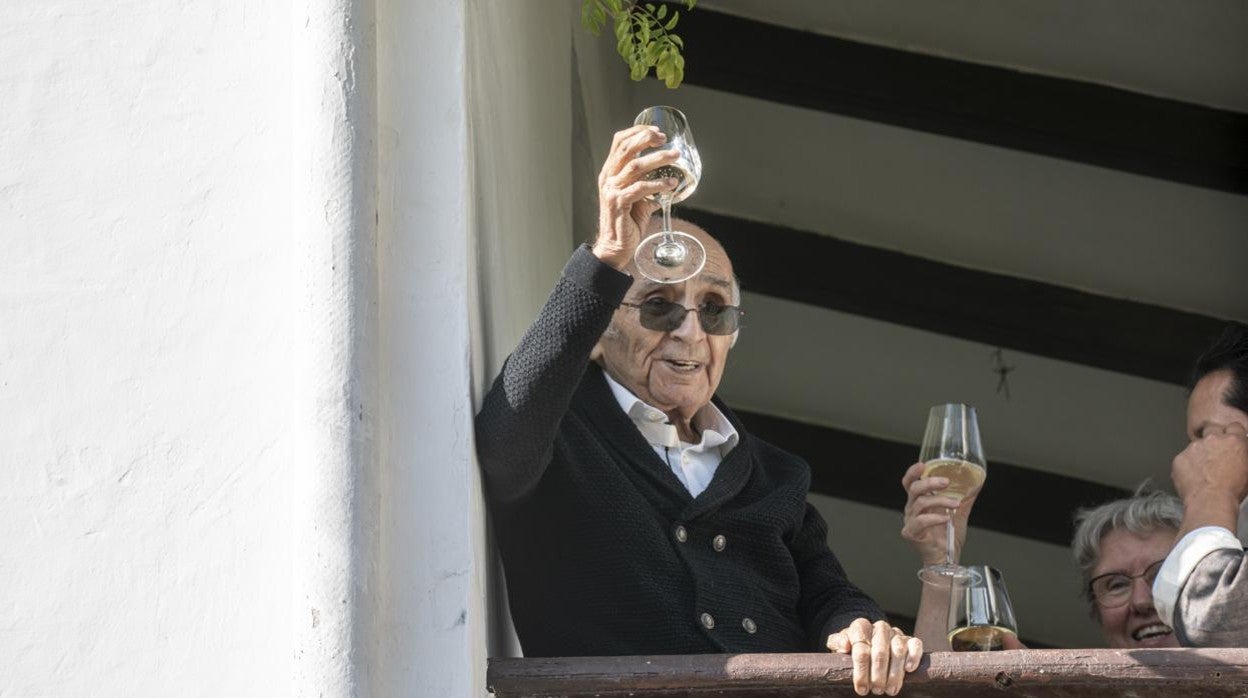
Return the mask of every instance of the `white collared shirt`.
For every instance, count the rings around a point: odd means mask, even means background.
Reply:
[[[604,371],[603,374],[617,401],[659,457],[666,462],[678,479],[694,498],[704,491],[711,481],[721,461],[739,441],[739,434],[715,404],[709,403],[695,415],[694,421],[701,429],[701,441],[695,445],[680,441],[676,426],[670,423],[666,414],[642,401]]]
[[[1242,538],[1248,532],[1245,528],[1245,509],[1241,504],[1240,525],[1240,538],[1225,528],[1214,526],[1201,527],[1186,534],[1170,552],[1158,573],[1153,585],[1154,606],[1160,619],[1170,627],[1174,627],[1174,615],[1179,593],[1198,564],[1209,554],[1221,549],[1244,550]]]

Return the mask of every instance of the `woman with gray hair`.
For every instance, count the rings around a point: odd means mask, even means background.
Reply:
[[[1082,588],[1093,618],[1099,622],[1108,646],[1115,648],[1178,647],[1179,643],[1172,630],[1161,621],[1153,604],[1152,585],[1157,573],[1174,543],[1182,521],[1183,509],[1181,501],[1170,493],[1146,490],[1147,482],[1133,496],[1079,511],[1075,516],[1076,529],[1072,545],[1075,560],[1082,576]]]

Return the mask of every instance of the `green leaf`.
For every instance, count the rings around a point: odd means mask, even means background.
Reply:
[[[646,64],[653,65],[658,60],[662,49],[662,47],[658,41],[651,41],[644,47],[644,53]]]
[[[687,0],[686,5],[688,10],[692,10],[696,4],[696,0]]]
[[[674,12],[672,17],[669,22],[665,26],[665,30],[670,31],[676,26],[679,16],[679,12]]]
[[[671,34],[669,37],[672,43],[681,48],[683,48],[684,44],[682,39],[677,35]]]
[[[659,6],[657,14],[657,19],[661,20],[666,16],[667,12],[667,6],[668,5],[664,4]]]

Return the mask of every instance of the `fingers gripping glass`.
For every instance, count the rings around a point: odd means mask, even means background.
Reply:
[[[1127,603],[1130,598],[1134,580],[1142,578],[1150,590],[1165,559],[1150,564],[1140,575],[1128,575],[1118,572],[1113,572],[1100,575],[1090,580],[1088,588],[1089,592],[1098,605],[1104,608],[1112,608],[1119,607]]]
[[[647,329],[663,332],[670,332],[681,326],[688,311],[696,312],[701,327],[709,335],[729,335],[739,329],[740,319],[745,313],[739,307],[706,302],[695,308],[687,308],[671,301],[655,298],[639,304],[623,302],[620,306],[638,309],[640,325]]]
[[[675,188],[652,196],[660,205],[663,215],[663,230],[642,240],[634,254],[636,269],[649,280],[665,283],[676,283],[692,277],[701,271],[706,260],[705,247],[694,237],[684,232],[673,230],[670,213],[672,204],[682,201],[696,190],[702,171],[701,160],[685,115],[673,107],[658,106],[645,109],[636,118],[633,124],[656,126],[667,139],[661,147],[642,151],[641,157],[662,149],[675,150],[679,157],[676,161],[647,173],[647,179],[675,179]]]
[[[961,500],[979,489],[986,477],[986,466],[975,409],[968,405],[952,403],[931,407],[919,459],[925,463],[924,477],[947,477],[949,485],[938,494]],[[940,584],[965,573],[965,569],[955,563],[955,533],[953,520],[956,510],[949,509],[946,527],[946,559],[944,563],[921,568],[919,575],[924,582]]]

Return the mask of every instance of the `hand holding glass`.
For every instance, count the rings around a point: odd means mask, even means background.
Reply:
[[[636,118],[634,125],[654,125],[666,136],[666,142],[658,148],[644,150],[639,156],[644,156],[658,149],[676,149],[680,156],[675,162],[658,168],[646,174],[647,179],[671,178],[676,180],[675,187],[652,197],[661,204],[663,216],[663,229],[641,241],[634,254],[634,261],[639,272],[648,279],[664,283],[675,283],[689,279],[701,271],[706,258],[704,246],[692,235],[672,230],[670,214],[671,205],[687,198],[696,190],[702,171],[701,161],[686,118],[683,113],[673,107],[655,106],[642,111]]]
[[[961,500],[981,487],[986,477],[986,466],[974,407],[962,404],[947,404],[931,407],[919,458],[925,464],[924,477],[943,477],[949,480],[948,486],[937,494]],[[921,569],[919,575],[925,582],[936,583],[951,577],[957,577],[965,574],[965,569],[954,563],[955,547],[954,516],[956,511],[951,509],[946,527],[946,560],[944,564],[928,566]]]

